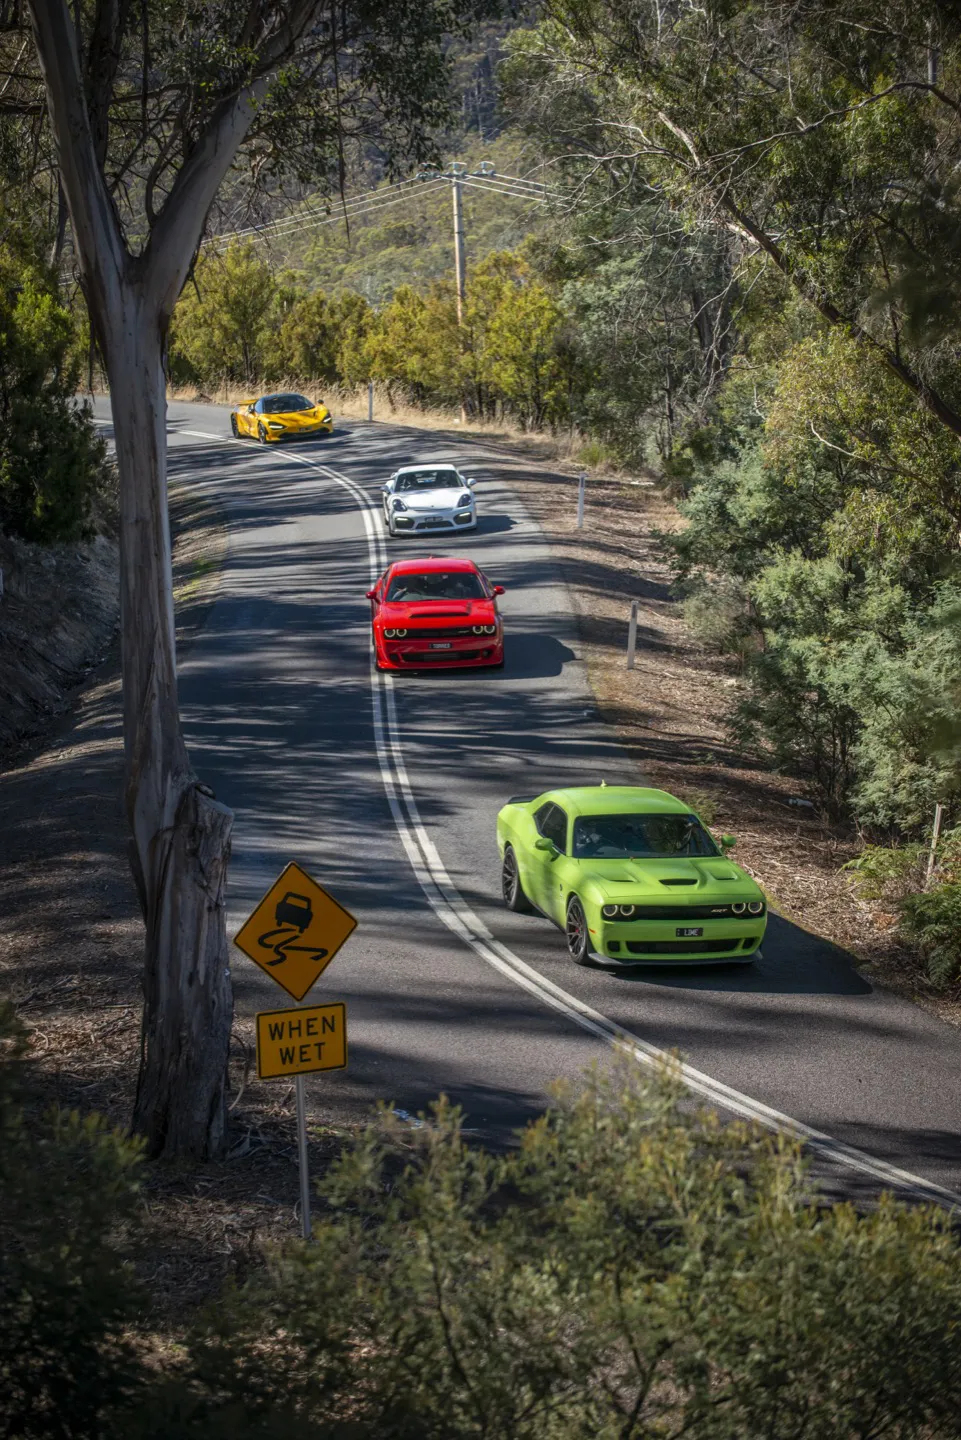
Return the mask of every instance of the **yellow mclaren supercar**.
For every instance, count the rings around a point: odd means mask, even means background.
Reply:
[[[232,433],[236,438],[249,437],[266,444],[300,436],[331,434],[333,423],[329,410],[320,402],[314,403],[304,396],[294,392],[284,392],[264,395],[255,400],[241,404],[230,415]]]

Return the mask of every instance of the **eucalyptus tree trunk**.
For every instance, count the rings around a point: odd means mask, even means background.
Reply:
[[[166,479],[166,401],[160,319],[139,285],[123,280],[101,328],[110,385],[121,496],[121,630],[126,811],[131,834],[130,857],[145,920],[144,995],[140,1065],[133,1126],[146,1138],[149,1152],[204,1157],[217,1154],[225,1141],[226,1075],[232,1015],[232,999],[224,921],[224,895],[232,816],[196,779],[189,763],[179,715]]]
[[[178,707],[169,520],[167,507],[164,342],[169,320],[194,255],[212,198],[250,123],[263,81],[223,100],[181,167],[141,254],[129,251],[104,173],[106,123],[104,108],[117,74],[120,16],[114,0],[103,0],[99,70],[84,83],[75,22],[64,0],[28,0],[63,185],[91,321],[108,373],[116,439],[121,523],[121,631],[126,812],[131,832],[130,859],[145,921],[143,1038],[133,1121],[152,1155],[209,1158],[222,1151],[225,1137],[227,1067],[233,1010],[223,904],[233,814],[197,781],[187,756]]]

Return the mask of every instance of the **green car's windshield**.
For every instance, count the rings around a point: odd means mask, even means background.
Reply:
[[[575,820],[573,830],[573,856],[577,858],[616,859],[639,858],[671,858],[679,856],[715,856],[720,853],[713,840],[694,815],[662,814],[643,814],[637,813],[580,817]]]

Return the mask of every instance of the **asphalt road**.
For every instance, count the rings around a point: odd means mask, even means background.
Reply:
[[[839,950],[774,915],[760,964],[752,969],[581,971],[568,962],[562,935],[541,918],[510,915],[501,905],[493,821],[506,796],[565,783],[640,780],[592,704],[567,594],[537,526],[498,474],[497,455],[483,446],[385,426],[339,425],[332,437],[280,449],[231,440],[226,409],[174,403],[170,409],[171,475],[214,493],[229,517],[229,552],[218,600],[182,668],[180,693],[197,771],[237,813],[229,901],[232,934],[289,859],[296,859],[358,916],[360,926],[311,995],[348,1002],[350,1069],[308,1080],[310,1103],[317,1118],[358,1118],[379,1098],[415,1113],[442,1090],[464,1106],[471,1129],[496,1144],[543,1106],[550,1082],[609,1055],[612,1038],[626,1039],[640,1063],[677,1046],[694,1089],[724,1109],[813,1134],[819,1170],[832,1191],[859,1197],[889,1187],[961,1205],[961,1032],[867,983]],[[379,677],[370,663],[368,589],[386,556],[455,552],[471,555],[506,592],[507,663],[503,672]],[[452,458],[477,479],[480,530],[453,543],[404,540],[388,544],[379,517],[379,486],[399,463]],[[237,1008],[243,1014],[285,1003],[283,992],[239,953],[233,968]]]

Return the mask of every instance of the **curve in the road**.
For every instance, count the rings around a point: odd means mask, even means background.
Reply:
[[[602,1041],[612,1045],[647,1066],[677,1065],[688,1087],[716,1107],[802,1141],[814,1154],[900,1193],[954,1210],[961,1210],[961,1195],[835,1138],[753,1098],[683,1062],[625,1028],[539,972],[497,939],[457,889],[421,818],[405,760],[403,739],[397,713],[392,675],[376,670],[372,646],[370,652],[370,681],[374,732],[378,765],[390,812],[407,859],[432,911],[445,926],[487,964],[541,1002]],[[386,545],[379,522],[379,507],[359,485],[337,470],[301,454],[271,450],[266,452],[274,461],[307,467],[345,490],[357,506],[365,531],[372,584],[383,571],[387,561]],[[179,433],[223,444],[235,443],[218,434],[183,428]]]

